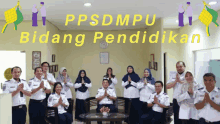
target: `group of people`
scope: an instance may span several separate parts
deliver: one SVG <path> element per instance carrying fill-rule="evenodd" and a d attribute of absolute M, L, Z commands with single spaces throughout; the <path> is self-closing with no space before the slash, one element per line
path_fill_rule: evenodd
<path fill-rule="evenodd" d="M 180 4 L 178 9 L 179 15 L 178 14 L 179 22 L 179 26 L 182 27 L 184 26 L 184 17 L 185 9 L 184 9 L 182 4 Z M 191 5 L 190 7 L 190 2 L 187 2 L 187 10 L 186 8 L 188 18 L 189 20 L 189 26 L 193 25 L 192 24 L 192 20 L 193 12 Z"/>
<path fill-rule="evenodd" d="M 12 93 L 13 106 L 12 109 L 12 124 L 25 124 L 26 120 L 27 107 L 26 106 L 26 96 L 30 96 L 29 106 L 28 110 L 29 114 L 30 124 L 45 124 L 45 112 L 48 107 L 57 107 L 59 118 L 61 124 L 71 124 L 73 121 L 73 107 L 69 104 L 73 99 L 71 88 L 75 88 L 76 96 L 75 119 L 79 121 L 83 121 L 79 115 L 86 113 L 85 100 L 90 97 L 89 88 L 93 87 L 90 79 L 86 74 L 86 70 L 80 70 L 75 82 L 73 84 L 64 66 L 60 69 L 58 77 L 55 79 L 53 75 L 47 72 L 50 65 L 48 62 L 43 62 L 40 67 L 35 68 L 34 72 L 35 77 L 29 80 L 27 84 L 26 80 L 19 79 L 22 71 L 20 67 L 13 67 L 11 71 L 13 78 L 5 82 L 3 86 L 3 93 Z M 215 75 L 211 73 L 204 74 L 204 86 L 200 84 L 203 82 L 197 83 L 191 71 L 185 71 L 185 63 L 179 60 L 176 64 L 177 72 L 173 72 L 170 74 L 170 78 L 166 85 L 167 89 L 174 88 L 173 99 L 174 124 L 180 124 L 178 123 L 186 124 L 190 123 L 197 124 L 220 124 L 220 119 L 217 117 L 220 117 L 220 88 L 215 87 Z M 162 81 L 156 81 L 149 68 L 144 69 L 143 77 L 141 79 L 139 76 L 134 70 L 133 66 L 127 66 L 127 74 L 122 79 L 122 87 L 124 87 L 125 111 L 130 113 L 126 122 L 130 124 L 142 124 L 147 123 L 158 124 L 165 120 L 162 120 L 162 115 L 164 108 L 168 108 L 170 104 L 169 96 L 162 90 L 164 85 Z M 94 97 L 98 100 L 97 112 L 117 112 L 113 103 L 117 98 L 115 87 L 115 85 L 119 82 L 113 72 L 112 68 L 108 68 L 105 76 L 103 76 L 102 87 L 98 89 L 97 95 Z M 53 86 L 52 94 L 51 91 L 51 86 Z M 101 124 L 102 122 L 97 123 Z"/>

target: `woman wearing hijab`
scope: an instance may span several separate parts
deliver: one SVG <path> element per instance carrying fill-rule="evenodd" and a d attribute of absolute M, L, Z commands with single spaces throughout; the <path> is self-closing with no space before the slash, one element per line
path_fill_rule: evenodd
<path fill-rule="evenodd" d="M 183 8 L 182 4 L 180 4 L 178 9 L 179 15 L 179 26 L 182 27 L 184 26 L 184 14 L 185 10 Z"/>
<path fill-rule="evenodd" d="M 185 74 L 185 83 L 183 83 L 179 90 L 178 100 L 177 98 L 177 100 L 180 105 L 179 118 L 180 119 L 182 120 L 182 124 L 197 124 L 198 122 L 198 110 L 194 107 L 195 92 L 202 86 L 195 82 L 193 75 L 191 71 L 187 71 Z"/>
<path fill-rule="evenodd" d="M 77 78 L 75 82 L 76 96 L 76 104 L 75 119 L 80 120 L 78 121 L 82 121 L 82 119 L 78 116 L 81 114 L 82 114 L 86 113 L 85 106 L 84 104 L 86 99 L 89 97 L 89 92 L 88 88 L 92 87 L 92 85 L 90 79 L 87 77 L 86 72 L 85 70 L 80 70 Z"/>
<path fill-rule="evenodd" d="M 124 97 L 127 98 L 125 102 L 125 108 L 126 112 L 128 110 L 128 106 L 131 101 L 130 112 L 128 122 L 130 124 L 137 124 L 139 121 L 140 104 L 139 99 L 140 95 L 139 94 L 139 89 L 137 87 L 139 83 L 140 79 L 140 78 L 134 71 L 134 70 L 133 66 L 128 66 L 127 69 L 127 74 L 123 77 L 122 81 L 122 85 L 124 88 Z"/>
<path fill-rule="evenodd" d="M 74 85 L 71 80 L 68 74 L 67 73 L 67 69 L 64 67 L 62 67 L 59 72 L 57 79 L 56 77 L 56 82 L 61 82 L 61 83 L 63 87 L 62 92 L 61 90 L 61 94 L 64 94 L 66 97 L 69 103 L 70 103 L 71 100 L 72 102 L 72 93 L 70 88 L 74 87 Z M 72 110 L 73 112 L 73 106 L 69 106 L 67 110 L 67 112 L 73 115 Z"/>
<path fill-rule="evenodd" d="M 32 26 L 38 26 L 37 22 L 37 18 L 38 10 L 36 4 L 34 4 L 32 10 Z"/>
<path fill-rule="evenodd" d="M 144 74 L 143 79 L 142 77 L 138 86 L 138 89 L 140 89 L 140 105 L 142 108 L 140 109 L 141 113 L 140 118 L 142 114 L 146 114 L 151 110 L 147 108 L 147 102 L 153 92 L 155 92 L 155 88 L 154 83 L 155 85 L 155 80 L 152 76 L 151 70 L 147 68 L 144 70 Z"/>
<path fill-rule="evenodd" d="M 71 114 L 66 112 L 65 109 L 66 108 L 69 106 L 69 103 L 65 95 L 61 94 L 61 90 L 63 89 L 62 84 L 59 82 L 57 82 L 54 84 L 53 93 L 49 96 L 48 101 L 48 106 L 51 107 L 56 107 L 58 108 L 58 112 L 60 124 L 71 124 L 73 120 L 72 121 L 72 116 Z"/>
<path fill-rule="evenodd" d="M 109 81 L 109 87 L 113 88 L 115 91 L 116 93 L 115 86 L 117 83 L 117 78 L 116 78 L 114 74 L 113 76 L 113 72 L 111 67 L 110 66 L 107 70 L 106 75 L 104 75 L 103 79 L 108 79 Z"/>

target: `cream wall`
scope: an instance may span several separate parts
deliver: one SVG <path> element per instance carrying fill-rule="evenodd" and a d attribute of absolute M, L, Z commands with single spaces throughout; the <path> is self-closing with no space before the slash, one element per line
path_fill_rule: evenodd
<path fill-rule="evenodd" d="M 179 35 L 175 38 L 177 42 L 178 43 L 169 43 L 169 39 L 170 31 L 173 31 L 173 34 L 179 34 L 179 29 L 164 29 L 165 33 L 166 32 L 165 36 L 165 40 L 163 44 L 162 42 L 162 53 L 166 53 L 166 78 L 167 82 L 169 79 L 169 75 L 170 71 L 176 71 L 176 67 L 175 65 L 177 61 L 181 61 L 180 52 L 180 47 L 181 43 L 179 41 L 179 36 L 181 35 Z M 173 96 L 173 89 L 171 88 L 172 89 L 167 89 L 167 94 L 169 95 L 170 101 L 171 102 L 172 102 Z"/>
<path fill-rule="evenodd" d="M 91 79 L 92 83 L 92 87 L 90 90 L 90 96 L 95 96 L 97 92 L 98 88 L 100 88 L 103 77 L 106 73 L 108 67 L 113 67 L 113 74 L 118 78 L 118 83 L 116 86 L 116 91 L 118 96 L 123 96 L 123 87 L 121 86 L 122 78 L 127 72 L 126 70 L 128 65 L 133 65 L 136 73 L 141 77 L 143 76 L 143 70 L 147 67 L 150 60 L 150 54 L 155 54 L 155 58 L 158 63 L 158 71 L 151 70 L 156 80 L 161 79 L 161 71 L 160 73 L 161 65 L 160 61 L 161 59 L 161 43 L 158 39 L 158 44 L 149 44 L 148 36 L 152 34 L 162 30 L 162 19 L 158 19 L 153 26 L 146 29 L 127 30 L 113 31 L 103 31 L 103 38 L 99 40 L 94 44 L 93 42 L 95 31 L 62 31 L 62 38 L 60 41 L 62 42 L 64 34 L 72 34 L 72 43 L 69 43 L 68 37 L 66 43 L 62 43 L 59 46 L 58 51 L 59 66 L 66 66 L 67 70 L 74 83 L 78 75 L 80 69 L 85 69 L 89 78 Z M 107 49 L 101 49 L 98 44 L 105 39 L 107 34 L 113 34 L 115 38 L 114 39 L 113 43 L 110 43 Z M 75 37 L 79 34 L 85 34 L 85 42 L 83 46 L 79 47 L 75 47 Z M 99 53 L 102 52 L 109 52 L 109 64 L 100 64 Z M 137 31 L 140 31 L 140 38 L 138 43 L 130 43 L 129 38 L 132 34 L 137 34 Z M 123 43 L 122 38 L 120 43 L 117 43 L 118 38 L 118 34 L 127 34 L 126 43 Z M 145 43 L 142 43 L 142 39 L 143 37 L 144 31 L 147 31 L 147 35 Z M 73 95 L 75 98 L 75 93 L 73 90 Z M 158 37 L 161 38 L 161 33 Z"/>
<path fill-rule="evenodd" d="M 187 25 L 180 29 L 180 34 L 188 34 L 189 36 L 189 38 L 188 43 L 180 45 L 180 53 L 183 53 L 179 56 L 181 57 L 180 59 L 185 61 L 186 65 L 186 69 L 194 70 L 194 56 L 193 51 L 202 50 L 206 49 L 219 48 L 220 46 L 220 41 L 219 43 L 220 37 L 220 27 L 215 27 L 214 23 L 212 22 L 209 27 L 210 34 L 209 38 L 206 33 L 206 29 L 205 25 L 204 25 L 198 20 L 194 22 L 193 23 L 191 27 Z M 192 35 L 194 34 L 200 34 L 200 43 L 189 43 L 192 39 Z M 220 24 L 220 22 L 218 19 L 217 23 Z M 217 12 L 220 14 L 220 11 Z"/>

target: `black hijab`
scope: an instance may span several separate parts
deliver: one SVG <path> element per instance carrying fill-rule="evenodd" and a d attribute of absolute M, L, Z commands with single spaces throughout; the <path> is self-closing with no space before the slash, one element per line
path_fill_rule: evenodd
<path fill-rule="evenodd" d="M 86 71 L 84 70 L 80 70 L 77 78 L 75 82 L 75 84 L 78 83 L 82 83 L 82 78 L 83 78 L 84 82 L 85 83 L 90 84 L 91 83 L 90 79 L 86 76 Z M 86 92 L 88 88 L 89 87 L 87 87 L 84 85 L 83 85 L 80 87 L 75 89 L 75 91 L 79 90 L 81 92 Z M 85 76 L 83 76 L 85 77 L 81 77 L 81 73 L 84 72 Z"/>
<path fill-rule="evenodd" d="M 128 66 L 127 69 L 127 74 L 123 77 L 122 81 L 126 82 L 128 80 L 128 76 L 130 76 L 131 80 L 135 82 L 136 84 L 139 80 L 140 82 L 140 76 L 139 78 L 138 74 L 135 73 L 134 70 L 133 66 Z M 134 85 L 131 85 L 130 83 L 124 87 L 126 88 L 126 89 Z M 129 67 L 131 67 L 133 71 L 131 72 L 133 73 L 129 73 L 128 70 Z M 135 85 L 134 87 L 136 88 Z"/>

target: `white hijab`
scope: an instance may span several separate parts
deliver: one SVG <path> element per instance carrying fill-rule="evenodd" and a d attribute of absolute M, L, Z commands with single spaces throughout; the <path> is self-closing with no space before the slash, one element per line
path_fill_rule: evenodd
<path fill-rule="evenodd" d="M 184 5 L 180 4 L 178 10 L 179 13 L 183 13 L 184 11 L 183 6 Z"/>
<path fill-rule="evenodd" d="M 65 67 L 61 67 L 60 71 L 59 72 L 58 77 L 56 79 L 57 82 L 62 82 L 64 79 L 64 77 L 62 73 L 65 69 L 66 71 L 66 68 Z M 71 82 L 71 79 L 70 79 L 68 74 L 66 74 L 66 78 L 67 82 Z"/>
<path fill-rule="evenodd" d="M 186 71 L 185 75 L 185 77 L 187 73 L 191 73 L 193 78 L 193 81 L 190 83 L 185 80 L 182 88 L 186 91 L 188 91 L 188 89 L 190 86 L 193 90 L 194 86 L 198 85 L 195 80 L 193 75 L 192 71 L 188 71 L 190 70 Z"/>

